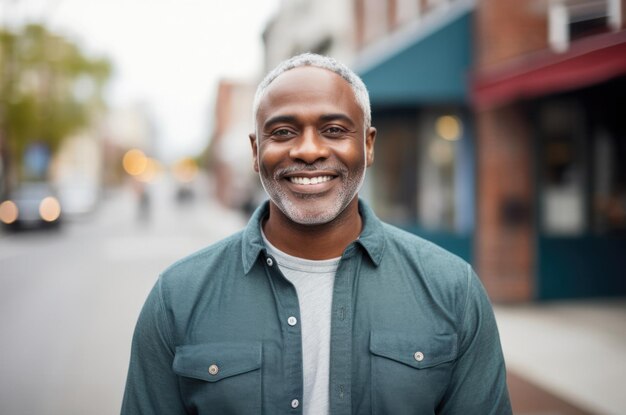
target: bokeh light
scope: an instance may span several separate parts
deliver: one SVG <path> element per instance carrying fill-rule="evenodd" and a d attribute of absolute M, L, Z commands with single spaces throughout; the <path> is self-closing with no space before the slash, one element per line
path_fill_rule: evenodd
<path fill-rule="evenodd" d="M 123 157 L 123 168 L 129 175 L 134 176 L 138 176 L 144 173 L 149 164 L 147 156 L 141 150 L 137 149 L 132 149 L 127 151 Z"/>
<path fill-rule="evenodd" d="M 12 201 L 8 200 L 0 203 L 0 220 L 6 224 L 10 224 L 16 221 L 18 217 L 19 213 L 18 206 Z"/>
<path fill-rule="evenodd" d="M 61 211 L 61 207 L 59 202 L 55 197 L 49 196 L 42 200 L 39 206 L 39 212 L 42 219 L 47 222 L 52 222 L 56 220 L 60 217 Z"/>
<path fill-rule="evenodd" d="M 438 135 L 442 138 L 449 141 L 455 141 L 460 138 L 462 129 L 461 122 L 457 117 L 449 115 L 445 115 L 438 118 L 436 122 L 435 129 Z"/>

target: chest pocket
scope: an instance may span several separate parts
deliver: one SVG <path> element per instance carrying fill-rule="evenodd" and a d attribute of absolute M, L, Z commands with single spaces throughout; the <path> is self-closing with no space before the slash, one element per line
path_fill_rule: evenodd
<path fill-rule="evenodd" d="M 370 335 L 372 402 L 372 414 L 434 414 L 434 410 L 447 387 L 454 360 L 457 355 L 457 335 L 453 333 L 448 334 L 424 333 L 409 334 L 390 331 L 372 331 Z"/>
<path fill-rule="evenodd" d="M 208 413 L 231 414 L 261 414 L 261 382 L 262 346 L 260 342 L 226 342 L 222 343 L 207 343 L 192 345 L 185 345 L 177 347 L 172 370 L 179 376 L 182 395 L 188 408 L 193 409 L 193 413 L 202 414 Z"/>

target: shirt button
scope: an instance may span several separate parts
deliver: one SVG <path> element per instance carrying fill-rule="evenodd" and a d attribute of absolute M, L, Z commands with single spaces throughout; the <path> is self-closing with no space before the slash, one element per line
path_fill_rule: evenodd
<path fill-rule="evenodd" d="M 415 352 L 414 357 L 414 358 L 416 361 L 421 362 L 424 358 L 424 354 L 422 352 L 418 351 L 419 352 Z"/>
<path fill-rule="evenodd" d="M 217 365 L 213 364 L 209 366 L 208 370 L 209 374 L 213 375 L 217 375 L 219 371 L 219 367 Z"/>
<path fill-rule="evenodd" d="M 297 399 L 293 399 L 291 402 L 291 407 L 295 409 L 296 408 L 298 408 L 299 404 L 299 400 Z"/>
<path fill-rule="evenodd" d="M 297 323 L 297 318 L 293 316 L 290 316 L 287 321 L 290 326 L 295 326 Z"/>
<path fill-rule="evenodd" d="M 272 258 L 269 258 L 269 256 L 266 260 L 267 265 L 271 267 L 272 265 L 273 267 L 273 262 Z"/>

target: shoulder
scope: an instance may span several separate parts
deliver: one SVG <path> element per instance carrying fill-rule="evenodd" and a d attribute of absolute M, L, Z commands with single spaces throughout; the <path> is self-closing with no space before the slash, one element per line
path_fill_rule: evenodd
<path fill-rule="evenodd" d="M 177 261 L 168 267 L 161 273 L 160 280 L 163 289 L 167 291 L 184 289 L 186 291 L 192 290 L 199 287 L 208 279 L 232 274 L 237 265 L 241 266 L 241 247 L 243 230 L 185 257 Z"/>
<path fill-rule="evenodd" d="M 463 259 L 436 244 L 421 237 L 398 228 L 392 225 L 383 223 L 385 238 L 385 251 L 384 260 L 411 270 L 415 277 L 421 280 L 433 293 L 437 293 L 454 301 L 464 297 L 467 292 L 472 272 L 471 266 Z"/>
<path fill-rule="evenodd" d="M 465 260 L 436 244 L 417 235 L 398 228 L 387 223 L 383 223 L 386 241 L 386 253 L 393 256 L 398 256 L 403 258 L 407 261 L 414 261 L 429 270 L 440 269 L 444 271 L 455 273 L 460 272 L 466 274 L 469 265 Z"/>

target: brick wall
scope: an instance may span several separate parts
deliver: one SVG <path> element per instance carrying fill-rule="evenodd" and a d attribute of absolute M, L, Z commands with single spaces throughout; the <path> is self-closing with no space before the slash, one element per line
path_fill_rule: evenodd
<path fill-rule="evenodd" d="M 501 108 L 486 110 L 477 114 L 478 146 L 477 144 L 478 222 L 475 237 L 476 263 L 478 272 L 491 298 L 497 301 L 523 301 L 532 298 L 532 281 L 534 258 L 534 233 L 532 215 L 533 186 L 532 161 L 532 142 L 529 128 L 522 109 L 517 106 L 509 106 Z"/>
<path fill-rule="evenodd" d="M 475 255 L 477 269 L 492 299 L 499 301 L 526 301 L 532 299 L 533 290 L 535 254 L 532 208 L 534 204 L 532 146 L 532 137 L 529 124 L 521 104 L 511 104 L 507 106 L 480 110 L 476 111 L 477 141 L 477 224 L 475 236 Z M 548 48 L 548 25 L 545 3 L 530 1 L 508 0 L 478 0 L 475 14 L 475 72 L 487 70 L 536 51 Z"/>
<path fill-rule="evenodd" d="M 548 25 L 545 8 L 540 7 L 541 2 L 513 0 L 478 0 L 475 17 L 476 29 L 476 61 L 479 68 L 484 68 L 533 51 L 544 49 L 548 46 Z"/>

